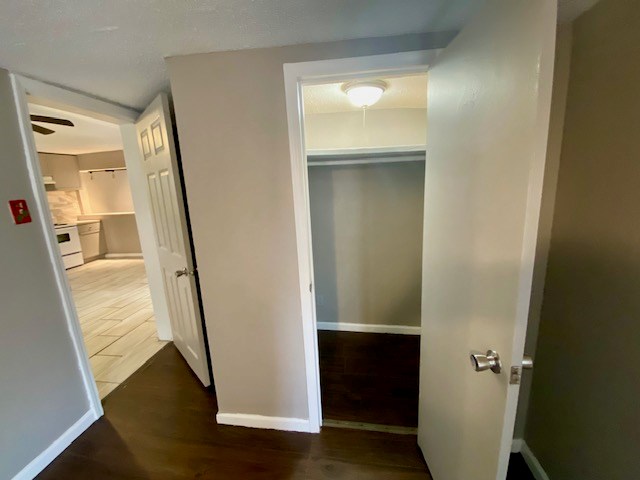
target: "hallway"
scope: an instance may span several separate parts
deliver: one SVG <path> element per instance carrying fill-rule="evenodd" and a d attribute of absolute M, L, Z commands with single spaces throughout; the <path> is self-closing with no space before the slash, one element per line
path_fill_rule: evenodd
<path fill-rule="evenodd" d="M 222 426 L 216 423 L 217 404 L 215 394 L 201 386 L 171 343 L 164 348 L 104 400 L 105 414 L 39 475 L 39 479 L 185 479 L 199 478 L 232 479 L 369 479 L 430 480 L 429 474 L 416 445 L 415 436 L 329 428 L 324 428 L 319 435 Z"/>
<path fill-rule="evenodd" d="M 94 424 L 36 478 L 46 480 L 93 478 L 97 480 L 124 479 L 252 479 L 284 480 L 357 479 L 432 480 L 417 446 L 415 436 L 335 428 L 323 428 L 320 435 L 224 426 L 216 424 L 215 413 L 218 409 L 214 391 L 203 388 L 173 345 L 169 344 L 104 400 L 105 415 Z M 507 480 L 533 480 L 521 456 L 513 454 Z"/>

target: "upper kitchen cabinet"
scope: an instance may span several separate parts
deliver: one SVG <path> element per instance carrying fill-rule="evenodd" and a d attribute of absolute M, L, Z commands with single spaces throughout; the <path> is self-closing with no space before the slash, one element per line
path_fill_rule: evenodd
<path fill-rule="evenodd" d="M 80 171 L 85 171 L 109 169 L 117 169 L 126 167 L 124 156 L 124 153 L 121 149 L 116 151 L 108 151 L 84 154 L 78 155 L 78 163 Z"/>
<path fill-rule="evenodd" d="M 55 182 L 55 189 L 73 190 L 77 190 L 81 188 L 79 172 L 78 158 L 74 155 L 39 153 L 41 168 L 43 176 L 51 176 Z"/>

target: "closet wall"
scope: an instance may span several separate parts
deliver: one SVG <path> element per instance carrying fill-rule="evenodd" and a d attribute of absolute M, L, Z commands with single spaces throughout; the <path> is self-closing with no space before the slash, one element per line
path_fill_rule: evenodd
<path fill-rule="evenodd" d="M 427 116 L 424 108 L 397 108 L 395 109 L 373 109 L 368 111 L 363 123 L 363 113 L 358 111 L 311 114 L 305 116 L 305 142 L 308 150 L 325 149 L 391 147 L 402 145 L 422 145 L 425 141 Z"/>
<path fill-rule="evenodd" d="M 324 323 L 407 326 L 420 326 L 422 236 L 424 185 L 424 162 L 401 162 L 397 163 L 370 163 L 358 165 L 326 165 L 309 167 L 309 185 L 317 317 L 321 329 Z M 426 138 L 426 111 L 422 109 L 391 109 L 367 111 L 366 133 L 362 131 L 362 112 L 352 112 L 309 115 L 305 117 L 305 131 L 308 149 L 383 148 L 425 144 Z"/>

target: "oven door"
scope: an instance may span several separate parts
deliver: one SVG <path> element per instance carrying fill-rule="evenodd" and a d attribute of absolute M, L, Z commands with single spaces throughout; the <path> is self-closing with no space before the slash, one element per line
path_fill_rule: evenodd
<path fill-rule="evenodd" d="M 81 251 L 80 241 L 78 231 L 76 226 L 70 226 L 68 227 L 60 227 L 55 229 L 57 240 L 61 255 L 66 255 L 76 253 Z"/>

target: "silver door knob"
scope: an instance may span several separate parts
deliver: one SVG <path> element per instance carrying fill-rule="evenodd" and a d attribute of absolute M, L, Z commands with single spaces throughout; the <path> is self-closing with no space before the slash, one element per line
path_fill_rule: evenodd
<path fill-rule="evenodd" d="M 470 356 L 471 363 L 477 373 L 482 371 L 490 370 L 497 374 L 501 373 L 501 368 L 502 366 L 499 355 L 496 351 L 488 350 L 485 355 L 472 353 Z"/>
<path fill-rule="evenodd" d="M 178 277 L 192 275 L 196 274 L 195 273 L 195 271 L 189 271 L 186 267 L 180 270 L 176 271 L 175 272 L 175 276 Z"/>
<path fill-rule="evenodd" d="M 522 369 L 533 369 L 533 360 L 531 356 L 529 355 L 525 355 L 523 356 L 522 365 Z"/>

